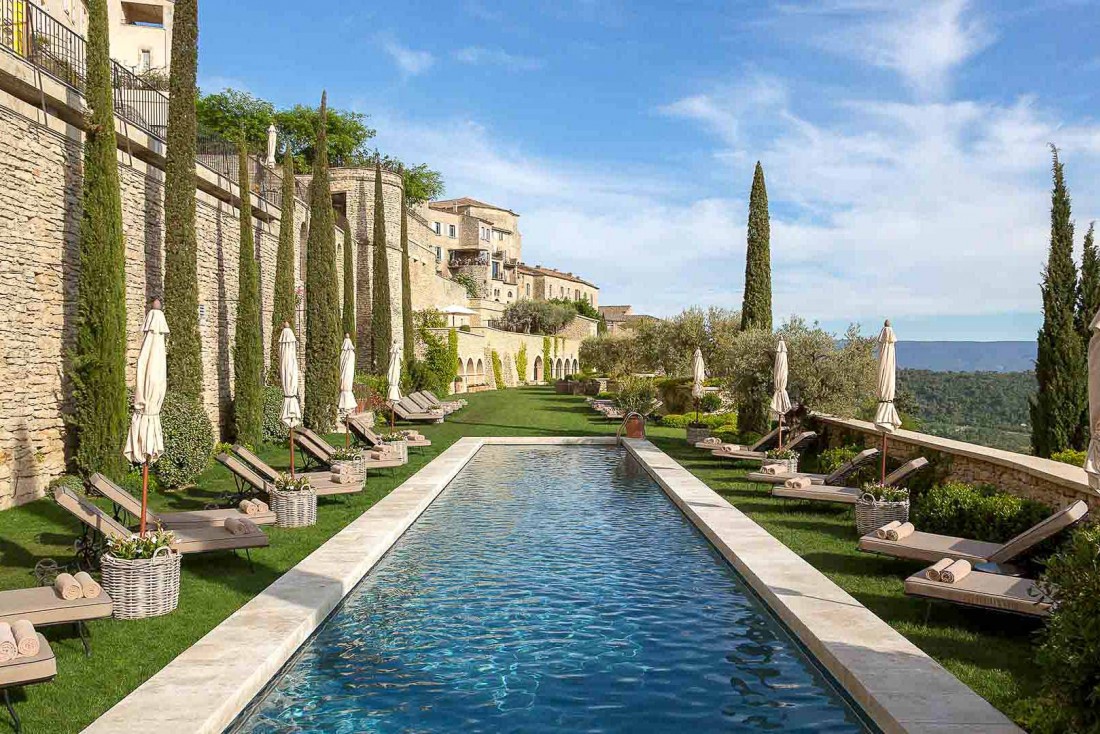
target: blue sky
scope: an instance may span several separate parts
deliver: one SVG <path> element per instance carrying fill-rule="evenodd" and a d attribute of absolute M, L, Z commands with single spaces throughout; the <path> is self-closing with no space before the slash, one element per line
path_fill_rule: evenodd
<path fill-rule="evenodd" d="M 667 316 L 687 305 L 739 307 L 743 280 L 747 197 L 756 160 L 764 164 L 771 207 L 775 312 L 778 320 L 793 312 L 837 330 L 854 321 L 873 331 L 889 316 L 903 339 L 1032 339 L 1039 324 L 1039 280 L 1049 229 L 1049 141 L 1062 149 L 1080 239 L 1100 211 L 1100 6 L 1090 0 L 850 0 L 639 3 L 602 0 L 328 3 L 242 0 L 200 3 L 200 83 L 207 91 L 233 85 L 282 105 L 317 101 L 324 86 L 333 104 L 369 114 L 379 147 L 412 163 L 427 162 L 444 173 L 450 196 L 474 196 L 520 212 L 525 260 L 583 274 L 602 286 L 601 303 L 632 303 L 638 311 Z"/>

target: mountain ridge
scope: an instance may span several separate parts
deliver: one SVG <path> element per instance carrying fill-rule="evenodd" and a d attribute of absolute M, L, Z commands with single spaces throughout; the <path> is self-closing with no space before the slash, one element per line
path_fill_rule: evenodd
<path fill-rule="evenodd" d="M 899 341 L 896 348 L 898 369 L 917 369 L 944 372 L 950 371 L 967 372 L 987 371 L 992 372 L 1019 372 L 1033 370 L 1037 348 L 1036 341 Z"/>

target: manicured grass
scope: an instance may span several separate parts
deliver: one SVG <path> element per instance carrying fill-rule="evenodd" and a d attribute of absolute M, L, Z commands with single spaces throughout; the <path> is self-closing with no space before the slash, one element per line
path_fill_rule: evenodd
<path fill-rule="evenodd" d="M 322 499 L 316 527 L 290 530 L 267 527 L 272 546 L 252 552 L 254 573 L 243 556 L 223 553 L 185 558 L 179 610 L 160 619 L 129 622 L 107 620 L 91 623 L 93 656 L 85 659 L 78 636 L 67 627 L 44 630 L 58 658 L 58 677 L 52 682 L 15 692 L 16 706 L 28 732 L 77 732 L 438 454 L 462 436 L 535 436 L 613 434 L 617 427 L 591 411 L 579 397 L 556 395 L 545 387 L 469 395 L 469 406 L 440 425 L 420 426 L 434 443 L 424 454 L 416 454 L 393 476 L 372 474 L 363 493 L 340 499 Z M 740 481 L 745 468 L 733 468 L 684 443 L 682 430 L 650 427 L 650 438 L 733 504 L 745 512 L 1009 715 L 1021 711 L 1038 686 L 1030 642 L 1035 624 L 1016 618 L 937 605 L 925 624 L 927 605 L 902 595 L 902 579 L 916 567 L 912 564 L 861 554 L 855 550 L 856 533 L 850 510 L 772 499 L 764 488 Z M 78 523 L 47 498 L 0 514 L 0 589 L 21 588 L 35 584 L 31 570 L 37 560 L 48 556 L 64 562 L 72 558 L 72 542 L 79 533 Z M 156 510 L 198 509 L 234 485 L 227 471 L 216 465 L 203 476 L 197 489 L 170 495 L 154 493 L 151 502 Z M 266 448 L 259 453 L 276 468 L 288 467 L 286 448 Z M 11 730 L 5 716 L 0 731 Z"/>

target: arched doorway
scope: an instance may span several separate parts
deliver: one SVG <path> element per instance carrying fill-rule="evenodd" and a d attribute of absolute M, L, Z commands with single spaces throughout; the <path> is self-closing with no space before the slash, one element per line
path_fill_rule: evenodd
<path fill-rule="evenodd" d="M 483 360 L 479 359 L 476 365 L 476 373 L 478 377 L 478 381 L 481 386 L 487 384 L 484 367 Z"/>
<path fill-rule="evenodd" d="M 538 384 L 544 380 L 543 373 L 543 365 L 541 356 L 536 356 L 533 366 L 533 381 Z"/>
<path fill-rule="evenodd" d="M 564 368 L 563 361 L 559 357 L 556 364 L 556 377 L 561 380 L 564 376 Z"/>
<path fill-rule="evenodd" d="M 574 357 L 572 364 L 572 373 L 575 375 L 579 373 L 579 361 Z"/>
<path fill-rule="evenodd" d="M 467 390 L 471 386 L 476 385 L 476 374 L 474 366 L 474 362 L 472 358 L 467 359 L 466 372 Z"/>

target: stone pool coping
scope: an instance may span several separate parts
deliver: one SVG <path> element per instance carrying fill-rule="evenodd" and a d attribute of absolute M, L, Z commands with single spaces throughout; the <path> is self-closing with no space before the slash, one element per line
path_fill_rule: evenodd
<path fill-rule="evenodd" d="M 143 730 L 166 734 L 216 734 L 229 725 L 470 460 L 485 445 L 614 445 L 614 437 L 532 438 L 486 437 L 460 439 L 190 647 L 84 730 L 90 734 Z M 1021 732 L 1005 716 L 811 566 L 648 441 L 626 439 L 623 444 L 674 501 L 884 732 Z"/>

